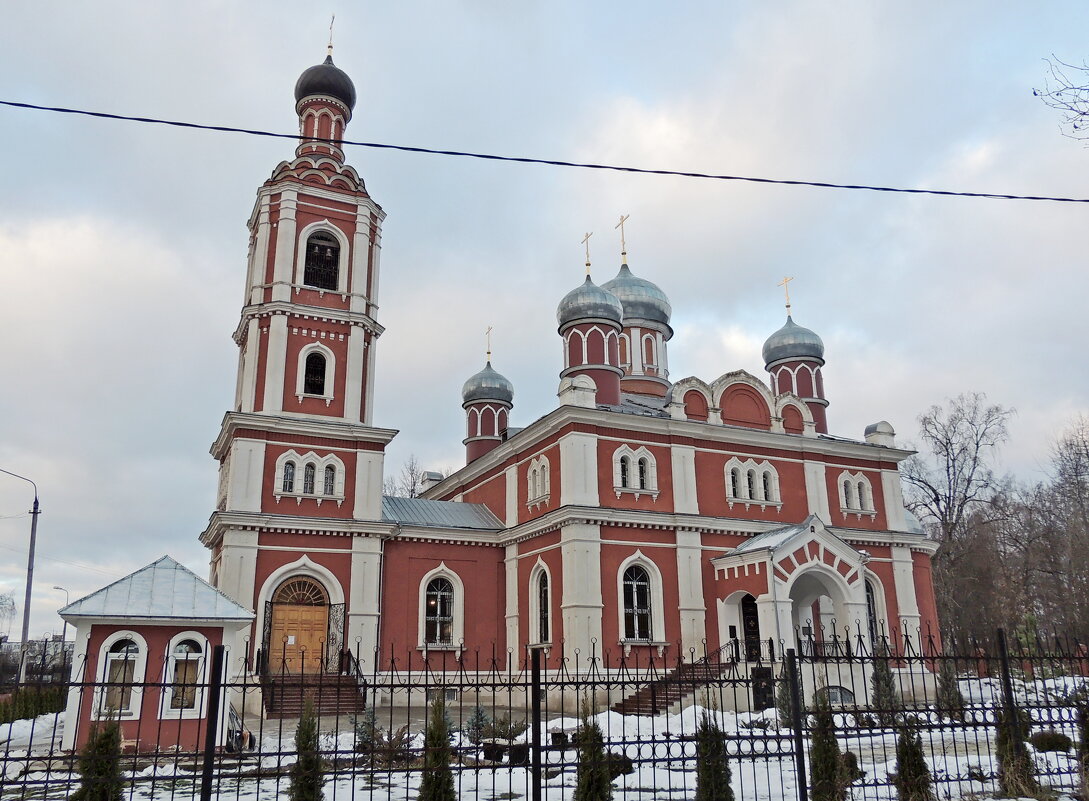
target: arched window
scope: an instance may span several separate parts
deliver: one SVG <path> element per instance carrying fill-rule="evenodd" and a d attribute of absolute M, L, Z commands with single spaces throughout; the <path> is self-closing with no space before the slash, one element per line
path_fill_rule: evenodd
<path fill-rule="evenodd" d="M 848 480 L 843 482 L 843 487 L 845 504 L 844 504 L 847 509 L 857 509 L 858 507 L 855 497 L 854 484 Z"/>
<path fill-rule="evenodd" d="M 761 483 L 763 492 L 762 497 L 768 500 L 773 500 L 774 498 L 773 486 L 770 472 L 764 471 L 761 477 Z"/>
<path fill-rule="evenodd" d="M 454 599 L 454 587 L 450 580 L 441 576 L 433 579 L 428 583 L 425 598 L 425 643 L 429 645 L 453 645 L 454 619 L 453 615 Z"/>
<path fill-rule="evenodd" d="M 730 497 L 736 498 L 740 498 L 740 471 L 737 467 L 730 470 Z"/>
<path fill-rule="evenodd" d="M 770 505 L 775 506 L 782 505 L 779 493 L 778 475 L 774 465 L 765 460 L 758 462 L 752 459 L 742 460 L 734 456 L 725 463 L 727 498 L 732 509 L 733 502 L 742 501 L 748 506 L 752 503 L 759 504 L 763 508 Z"/>
<path fill-rule="evenodd" d="M 132 713 L 133 687 L 137 662 L 140 652 L 139 647 L 133 639 L 123 638 L 114 643 L 108 651 L 105 675 L 106 688 L 103 698 L 103 711 L 116 714 L 128 714 Z"/>
<path fill-rule="evenodd" d="M 637 498 L 644 493 L 657 499 L 658 491 L 655 456 L 647 447 L 632 448 L 628 445 L 622 445 L 613 452 L 612 457 L 614 489 L 618 499 L 624 491 L 635 494 Z"/>
<path fill-rule="evenodd" d="M 625 640 L 650 640 L 652 629 L 651 583 L 647 570 L 640 565 L 630 565 L 623 574 L 624 636 Z"/>
<path fill-rule="evenodd" d="M 550 604 L 548 575 L 543 569 L 538 576 L 537 585 L 537 640 L 541 643 L 550 642 Z"/>
<path fill-rule="evenodd" d="M 336 470 L 334 466 L 329 465 L 325 467 L 324 474 L 323 493 L 324 495 L 331 496 L 335 494 L 335 488 Z"/>
<path fill-rule="evenodd" d="M 860 509 L 869 509 L 871 505 L 867 502 L 866 495 L 866 490 L 867 488 L 865 483 L 860 480 L 857 484 L 857 490 L 858 504 Z"/>
<path fill-rule="evenodd" d="M 315 493 L 316 469 L 314 463 L 307 463 L 304 468 L 303 489 L 303 493 L 311 495 Z"/>
<path fill-rule="evenodd" d="M 638 485 L 640 489 L 646 489 L 648 486 L 648 461 L 644 458 L 638 459 L 638 479 L 639 483 Z"/>
<path fill-rule="evenodd" d="M 282 492 L 287 493 L 293 493 L 295 484 L 295 462 L 289 461 L 284 464 L 283 471 Z"/>
<path fill-rule="evenodd" d="M 622 488 L 626 488 L 630 487 L 631 479 L 631 461 L 629 456 L 623 456 L 620 460 L 620 485 Z"/>
<path fill-rule="evenodd" d="M 756 488 L 756 475 L 754 470 L 748 470 L 746 476 L 746 481 L 747 497 L 751 499 L 757 499 Z"/>
<path fill-rule="evenodd" d="M 286 581 L 277 589 L 272 599 L 272 603 L 296 606 L 324 606 L 328 603 L 325 591 L 317 582 L 307 578 L 294 578 Z"/>
<path fill-rule="evenodd" d="M 850 473 L 845 471 L 839 475 L 839 480 L 841 509 L 845 512 L 849 511 L 874 516 L 873 491 L 868 477 L 862 472 Z"/>
<path fill-rule="evenodd" d="M 308 286 L 326 290 L 338 290 L 340 244 L 332 234 L 325 232 L 318 232 L 311 235 L 307 241 L 303 283 Z"/>
<path fill-rule="evenodd" d="M 200 661 L 204 651 L 201 646 L 195 639 L 185 639 L 175 645 L 171 653 L 172 668 L 171 673 L 171 688 L 169 708 L 175 710 L 194 709 L 197 705 L 197 692 L 200 668 Z"/>
<path fill-rule="evenodd" d="M 871 644 L 876 646 L 878 642 L 878 634 L 879 630 L 876 593 L 873 583 L 868 578 L 865 582 L 868 627 Z"/>
<path fill-rule="evenodd" d="M 314 395 L 325 395 L 326 361 L 324 354 L 315 351 L 308 354 L 305 360 L 303 390 L 305 394 Z"/>

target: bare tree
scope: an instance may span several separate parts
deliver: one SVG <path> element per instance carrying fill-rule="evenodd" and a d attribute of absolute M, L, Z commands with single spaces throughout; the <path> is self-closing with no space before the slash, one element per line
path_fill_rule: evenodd
<path fill-rule="evenodd" d="M 10 625 L 15 616 L 17 611 L 13 592 L 7 592 L 5 593 L 0 593 L 0 624 L 3 628 L 5 635 L 10 634 Z"/>
<path fill-rule="evenodd" d="M 422 468 L 415 454 L 411 454 L 402 466 L 398 474 L 386 477 L 383 484 L 383 492 L 387 495 L 412 498 L 418 497 L 422 491 L 422 485 L 428 472 Z M 435 471 L 444 479 L 448 474 L 448 470 Z"/>
<path fill-rule="evenodd" d="M 1045 78 L 1045 85 L 1043 89 L 1033 89 L 1033 94 L 1042 99 L 1045 104 L 1061 113 L 1063 134 L 1071 138 L 1089 141 L 1089 63 L 1084 62 L 1080 65 L 1067 63 L 1053 56 L 1048 59 L 1048 74 Z"/>

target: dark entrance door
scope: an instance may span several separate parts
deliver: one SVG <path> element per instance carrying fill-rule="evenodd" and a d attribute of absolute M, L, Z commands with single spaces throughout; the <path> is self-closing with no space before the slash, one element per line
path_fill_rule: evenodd
<path fill-rule="evenodd" d="M 742 598 L 740 605 L 742 628 L 745 650 L 745 661 L 761 661 L 761 639 L 756 600 L 750 593 Z"/>
<path fill-rule="evenodd" d="M 752 703 L 754 711 L 761 711 L 774 706 L 774 686 L 773 673 L 771 667 L 758 666 L 751 669 L 752 692 L 753 698 Z"/>

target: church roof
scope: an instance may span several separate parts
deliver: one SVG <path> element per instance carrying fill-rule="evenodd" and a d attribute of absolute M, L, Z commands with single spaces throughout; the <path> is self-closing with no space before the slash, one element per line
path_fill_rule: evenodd
<path fill-rule="evenodd" d="M 395 496 L 383 496 L 382 503 L 384 521 L 405 525 L 439 528 L 455 528 L 497 531 L 504 528 L 503 524 L 484 504 L 429 500 L 420 498 L 410 498 Z"/>
<path fill-rule="evenodd" d="M 83 617 L 100 618 L 218 620 L 251 621 L 254 616 L 252 612 L 236 602 L 169 556 L 164 556 L 151 564 L 61 609 L 58 614 L 67 619 Z"/>
<path fill-rule="evenodd" d="M 770 530 L 762 533 L 744 542 L 733 550 L 733 554 L 751 552 L 761 550 L 775 550 L 797 536 L 809 531 L 814 524 L 820 524 L 823 529 L 823 526 L 815 515 L 810 515 L 800 523 Z"/>

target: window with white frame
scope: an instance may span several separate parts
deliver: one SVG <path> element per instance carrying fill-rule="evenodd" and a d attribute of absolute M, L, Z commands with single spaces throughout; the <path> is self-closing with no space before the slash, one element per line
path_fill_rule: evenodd
<path fill-rule="evenodd" d="M 343 462 L 334 453 L 321 456 L 313 452 L 300 453 L 293 450 L 283 453 L 277 460 L 274 483 L 276 502 L 287 496 L 294 498 L 300 504 L 304 498 L 312 498 L 319 504 L 326 500 L 336 502 L 338 506 L 344 502 L 345 469 Z M 300 478 L 298 465 L 302 465 Z"/>
<path fill-rule="evenodd" d="M 527 470 L 527 501 L 530 506 L 547 502 L 550 496 L 550 463 L 546 456 L 540 455 L 530 461 Z"/>
<path fill-rule="evenodd" d="M 455 573 L 441 564 L 422 578 L 420 590 L 419 646 L 424 649 L 449 649 L 459 647 L 464 632 L 463 605 L 464 591 L 462 583 Z"/>
<path fill-rule="evenodd" d="M 100 718 L 113 717 L 127 717 L 135 715 L 139 708 L 142 691 L 141 687 L 147 653 L 146 643 L 135 633 L 124 632 L 107 639 L 103 644 L 100 653 L 100 684 L 96 691 L 96 716 Z"/>
<path fill-rule="evenodd" d="M 665 643 L 664 617 L 665 613 L 661 574 L 653 562 L 639 551 L 621 562 L 616 576 L 620 639 L 622 643 L 651 643 L 661 646 Z"/>
<path fill-rule="evenodd" d="M 763 507 L 781 505 L 779 478 L 775 468 L 769 461 L 743 460 L 733 457 L 724 466 L 727 499 L 732 509 L 733 503 L 755 504 Z"/>
<path fill-rule="evenodd" d="M 204 700 L 203 695 L 200 690 L 204 672 L 206 640 L 194 632 L 188 632 L 177 636 L 172 641 L 169 649 L 164 682 L 163 716 L 194 716 L 199 714 Z"/>
<path fill-rule="evenodd" d="M 296 387 L 296 397 L 300 402 L 307 397 L 324 399 L 327 406 L 331 404 L 334 394 L 334 384 L 336 359 L 332 350 L 319 342 L 312 342 L 301 349 L 298 357 Z"/>
<path fill-rule="evenodd" d="M 549 643 L 551 635 L 551 591 L 549 573 L 543 562 L 539 560 L 531 574 L 529 585 L 530 599 L 529 607 L 530 613 L 530 641 L 537 644 Z"/>
<path fill-rule="evenodd" d="M 303 283 L 308 286 L 324 290 L 338 290 L 339 280 L 340 243 L 329 231 L 318 231 L 307 238 Z"/>
<path fill-rule="evenodd" d="M 321 396 L 325 394 L 326 360 L 325 355 L 315 350 L 307 354 L 304 364 L 304 394 Z"/>
<path fill-rule="evenodd" d="M 843 471 L 837 479 L 840 507 L 843 513 L 865 514 L 872 516 L 876 514 L 873 497 L 872 486 L 867 476 L 861 472 L 855 472 Z"/>
<path fill-rule="evenodd" d="M 650 450 L 645 447 L 634 449 L 624 444 L 613 453 L 614 489 L 618 498 L 624 492 L 633 493 L 637 496 L 647 494 L 657 498 L 658 490 L 656 462 Z"/>

